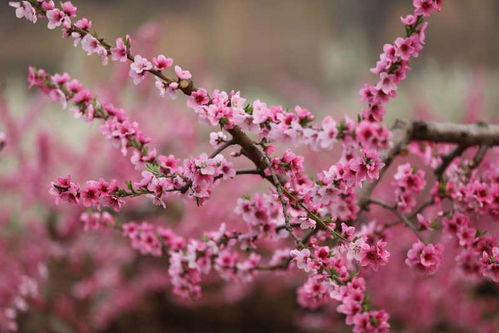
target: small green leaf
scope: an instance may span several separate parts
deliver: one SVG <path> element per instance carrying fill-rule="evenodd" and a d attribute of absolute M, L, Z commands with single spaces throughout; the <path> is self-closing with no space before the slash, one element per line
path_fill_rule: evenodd
<path fill-rule="evenodd" d="M 244 108 L 244 111 L 249 114 L 252 115 L 253 113 L 253 108 L 251 104 L 247 104 Z"/>

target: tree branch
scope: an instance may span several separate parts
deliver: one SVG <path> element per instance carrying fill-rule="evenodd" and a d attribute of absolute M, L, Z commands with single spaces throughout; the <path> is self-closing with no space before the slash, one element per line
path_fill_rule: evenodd
<path fill-rule="evenodd" d="M 234 140 L 231 140 L 224 143 L 218 148 L 210 155 L 210 158 L 214 158 L 216 156 L 224 150 L 231 146 L 235 144 L 233 141 Z"/>
<path fill-rule="evenodd" d="M 445 143 L 456 143 L 464 146 L 485 145 L 493 146 L 495 145 L 499 145 L 499 125 L 494 125 L 481 122 L 470 124 L 441 123 L 436 122 L 415 121 L 408 125 L 410 134 L 410 140 L 421 141 L 425 141 Z"/>
<path fill-rule="evenodd" d="M 453 151 L 446 155 L 442 156 L 442 161 L 440 165 L 435 169 L 434 173 L 438 181 L 441 181 L 445 172 L 454 159 L 464 153 L 464 152 L 467 148 L 467 146 L 462 145 L 458 145 Z"/>
<path fill-rule="evenodd" d="M 408 123 L 397 120 L 392 130 L 393 136 L 393 146 L 382 154 L 382 160 L 385 164 L 381 171 L 378 179 L 365 185 L 359 195 L 359 205 L 362 210 L 367 209 L 372 192 L 397 155 L 401 153 L 407 144 L 412 141 L 425 141 L 437 143 L 452 143 L 457 144 L 464 149 L 470 146 L 478 145 L 492 146 L 499 145 L 499 125 L 494 125 L 481 122 L 473 124 L 466 124 L 446 123 L 419 121 L 415 121 Z"/>

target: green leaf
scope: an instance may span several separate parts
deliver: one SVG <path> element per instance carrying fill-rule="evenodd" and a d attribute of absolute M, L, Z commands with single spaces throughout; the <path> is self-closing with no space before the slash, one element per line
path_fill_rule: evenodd
<path fill-rule="evenodd" d="M 249 114 L 252 115 L 253 113 L 253 108 L 251 104 L 247 104 L 244 108 L 244 111 Z"/>
<path fill-rule="evenodd" d="M 154 175 L 157 176 L 161 176 L 161 169 L 159 165 L 150 163 L 146 163 L 146 169 Z"/>

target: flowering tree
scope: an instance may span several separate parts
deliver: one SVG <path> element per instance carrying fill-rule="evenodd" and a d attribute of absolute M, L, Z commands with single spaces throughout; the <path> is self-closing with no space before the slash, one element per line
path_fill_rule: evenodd
<path fill-rule="evenodd" d="M 461 124 L 399 120 L 389 129 L 383 122 L 386 107 L 424 46 L 428 17 L 442 8 L 439 0 L 413 0 L 414 11 L 401 19 L 406 34 L 383 46 L 383 52 L 372 71 L 378 82 L 365 84 L 359 94 L 364 106 L 355 119 L 316 118 L 308 109 L 298 106 L 291 111 L 279 105 L 271 106 L 260 100 L 249 101 L 238 92 L 206 89 L 195 85 L 192 74 L 164 55 L 142 56 L 128 35 L 112 42 L 98 34 L 89 18 L 77 18 L 77 8 L 69 1 L 56 4 L 51 0 L 10 1 L 17 17 L 36 23 L 44 21 L 49 29 L 61 29 L 64 36 L 90 55 L 98 55 L 104 65 L 111 61 L 127 63 L 128 75 L 135 85 L 152 78 L 161 97 L 185 98 L 187 106 L 203 124 L 213 127 L 206 152 L 181 159 L 157 144 L 128 112 L 93 93 L 67 73 L 53 75 L 42 69 L 29 67 L 28 84 L 84 121 L 99 123 L 100 131 L 129 162 L 103 150 L 98 139 L 87 147 L 93 161 L 105 161 L 105 166 L 90 166 L 88 160 L 80 169 L 50 181 L 50 197 L 44 193 L 58 160 L 79 160 L 66 151 L 52 152 L 47 135 L 38 137 L 38 164 L 28 166 L 19 143 L 19 134 L 30 117 L 18 124 L 8 116 L 5 105 L 2 114 L 8 130 L 0 135 L 0 146 L 23 166 L 2 179 L 4 189 L 31 175 L 19 193 L 28 206 L 36 202 L 46 208 L 46 228 L 33 217 L 25 217 L 29 231 L 17 235 L 16 242 L 1 244 L 0 261 L 8 273 L 0 287 L 0 328 L 16 331 L 18 315 L 31 306 L 59 317 L 79 332 L 105 327 L 122 309 L 131 307 L 148 291 L 166 289 L 168 280 L 174 295 L 182 299 L 203 299 L 203 285 L 220 279 L 243 290 L 263 279 L 283 279 L 297 284 L 297 305 L 326 317 L 335 309 L 355 332 L 388 332 L 391 327 L 407 331 L 436 328 L 442 315 L 456 327 L 484 331 L 497 329 L 498 313 L 486 315 L 499 301 L 488 297 L 469 298 L 470 290 L 499 282 L 499 241 L 496 234 L 499 211 L 499 169 L 496 164 L 499 141 L 499 126 L 485 123 Z M 85 276 L 70 288 L 80 303 L 93 303 L 95 314 L 66 298 L 41 291 L 55 279 L 51 264 L 64 258 L 76 276 Z M 340 151 L 337 161 L 311 175 L 305 168 L 306 159 L 316 154 L 329 154 L 332 149 Z M 171 124 L 155 124 L 159 134 L 167 126 L 191 128 L 184 111 L 172 114 Z M 91 297 L 112 287 L 123 292 L 99 301 Z M 102 173 L 98 180 L 75 179 L 75 174 L 85 176 L 94 167 Z M 132 257 L 139 269 L 127 280 L 125 272 Z M 240 195 L 261 179 L 260 191 L 249 196 Z M 79 225 L 96 235 L 92 242 L 80 235 Z M 409 300 L 415 301 L 427 311 L 399 306 Z M 149 213 L 144 213 L 136 197 L 148 198 Z M 136 116 L 144 122 L 155 122 L 153 112 Z M 295 151 L 300 144 L 310 149 L 302 157 Z M 227 208 L 227 198 L 241 196 L 235 205 Z M 173 138 L 157 134 L 159 144 Z M 118 241 L 111 233 L 120 234 L 129 244 Z M 470 312 L 458 319 L 452 317 L 465 309 Z M 82 258 L 88 257 L 92 264 L 87 269 Z M 79 315 L 95 318 L 89 323 Z M 153 264 L 147 256 L 157 257 Z M 184 202 L 179 214 L 178 202 Z"/>

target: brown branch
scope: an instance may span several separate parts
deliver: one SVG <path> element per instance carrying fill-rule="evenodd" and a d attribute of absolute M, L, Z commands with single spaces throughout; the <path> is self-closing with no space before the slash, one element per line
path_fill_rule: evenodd
<path fill-rule="evenodd" d="M 473 124 L 466 124 L 444 123 L 434 122 L 416 121 L 408 125 L 411 127 L 410 131 L 411 135 L 410 140 L 421 141 L 425 141 L 445 143 L 454 143 L 466 146 L 483 145 L 491 145 L 489 146 L 499 145 L 499 125 L 494 125 L 481 122 Z"/>
<path fill-rule="evenodd" d="M 236 170 L 236 175 L 258 175 L 262 177 L 264 177 L 264 173 L 260 170 L 256 169 L 250 169 L 248 170 Z"/>
<path fill-rule="evenodd" d="M 227 148 L 233 145 L 234 145 L 233 139 L 225 142 L 221 145 L 210 155 L 210 159 L 211 158 L 217 157 L 216 156 Z"/>
<path fill-rule="evenodd" d="M 485 156 L 487 151 L 490 147 L 487 145 L 481 145 L 475 155 L 465 170 L 467 177 L 470 177 L 473 170 L 479 166 L 483 160 Z"/>
<path fill-rule="evenodd" d="M 441 181 L 445 172 L 450 165 L 453 161 L 456 158 L 464 153 L 464 151 L 469 147 L 462 145 L 458 145 L 453 151 L 448 154 L 443 156 L 441 164 L 436 168 L 434 172 L 436 177 L 438 181 Z"/>
<path fill-rule="evenodd" d="M 381 158 L 385 165 L 380 171 L 379 179 L 365 185 L 359 195 L 359 205 L 362 210 L 367 209 L 372 192 L 397 155 L 401 153 L 407 144 L 412 141 L 425 141 L 437 143 L 452 143 L 457 144 L 464 148 L 475 145 L 481 145 L 492 146 L 499 145 L 499 125 L 488 124 L 481 122 L 473 124 L 463 124 L 415 121 L 408 123 L 397 120 L 392 130 L 393 136 L 393 144 L 391 148 L 383 153 Z"/>

